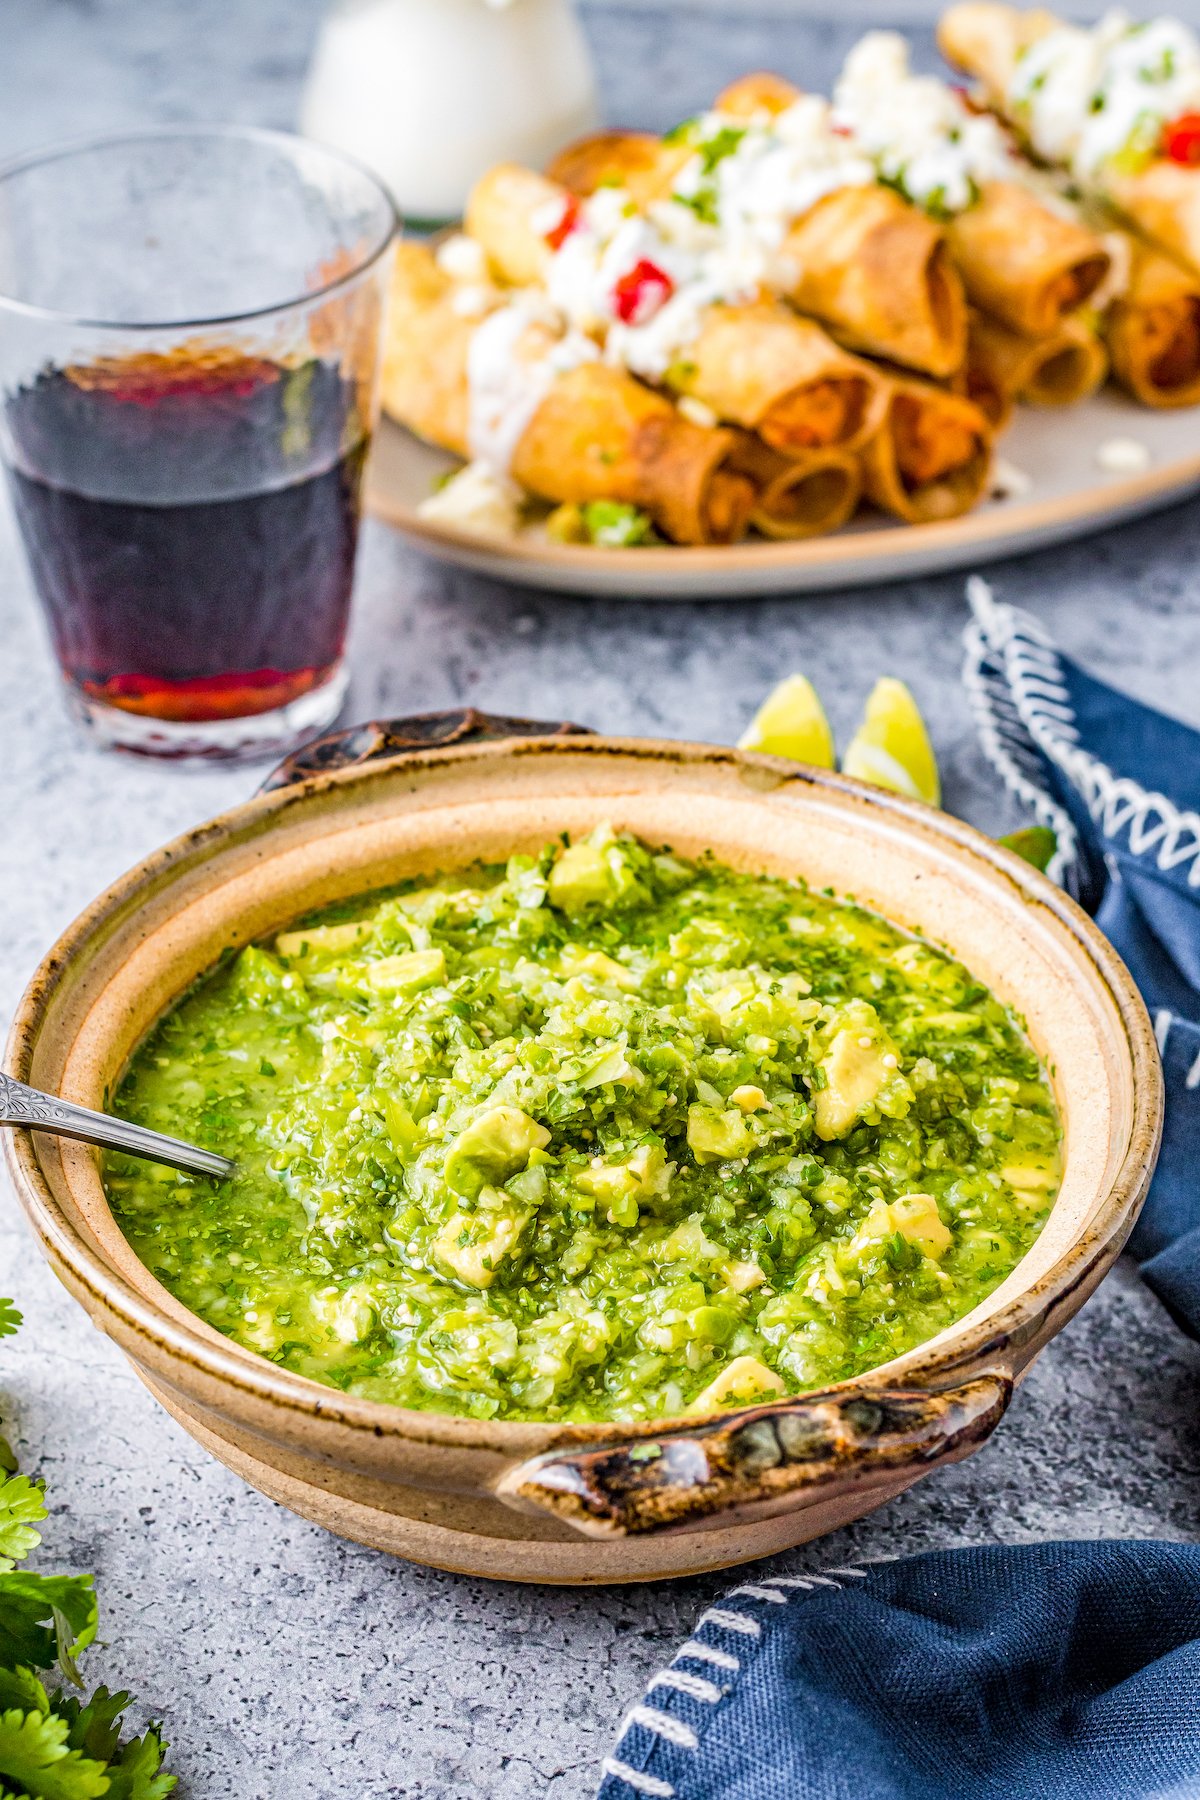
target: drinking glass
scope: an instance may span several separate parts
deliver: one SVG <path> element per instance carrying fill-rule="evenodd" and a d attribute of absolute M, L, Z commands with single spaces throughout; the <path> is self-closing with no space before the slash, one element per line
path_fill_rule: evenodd
<path fill-rule="evenodd" d="M 73 713 L 102 744 L 155 755 L 227 757 L 275 752 L 332 723 L 344 694 L 343 650 L 357 543 L 362 467 L 378 411 L 380 337 L 396 209 L 379 181 L 343 155 L 282 133 L 244 128 L 181 128 L 135 132 L 55 149 L 0 168 L 0 446 L 25 547 Z"/>

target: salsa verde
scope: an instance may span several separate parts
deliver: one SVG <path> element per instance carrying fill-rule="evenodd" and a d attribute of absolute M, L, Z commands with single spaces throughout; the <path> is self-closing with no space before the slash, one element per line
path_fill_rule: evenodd
<path fill-rule="evenodd" d="M 710 1409 L 825 1384 L 880 1364 L 960 1318 L 1003 1279 L 1037 1236 L 1059 1184 L 1059 1124 L 1047 1077 L 1014 1016 L 955 959 L 858 905 L 789 880 L 737 873 L 709 858 L 693 863 L 602 827 L 583 840 L 348 903 L 232 957 L 165 1016 L 135 1057 L 116 1104 L 123 1116 L 235 1156 L 237 1173 L 223 1185 L 114 1157 L 105 1178 L 116 1218 L 142 1261 L 193 1313 L 270 1360 L 351 1394 L 417 1408 L 504 1419 L 633 1419 Z"/>

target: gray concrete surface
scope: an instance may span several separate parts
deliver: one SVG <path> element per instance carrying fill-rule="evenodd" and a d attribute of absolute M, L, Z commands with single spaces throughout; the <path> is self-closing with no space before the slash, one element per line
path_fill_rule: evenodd
<path fill-rule="evenodd" d="M 131 1686 L 166 1723 L 189 1800 L 576 1800 L 590 1793 L 619 1716 L 722 1582 L 578 1593 L 482 1584 L 388 1561 L 296 1521 L 209 1460 L 156 1406 L 41 1266 L 8 1194 L 0 1204 L 0 1291 L 13 1293 L 29 1319 L 20 1338 L 0 1346 L 0 1394 L 27 1466 L 47 1477 L 53 1512 L 40 1562 L 97 1571 L 105 1644 L 88 1659 L 92 1676 Z M 520 712 L 575 716 L 603 728 L 730 740 L 779 674 L 802 667 L 816 680 L 844 737 L 874 676 L 891 671 L 912 683 L 934 727 L 951 807 L 992 831 L 1012 822 L 975 747 L 958 685 L 961 580 L 953 577 L 819 599 L 680 608 L 548 600 L 438 569 L 381 527 L 367 527 L 358 593 L 348 717 L 422 710 L 467 701 Z M 1199 1356 L 1124 1266 L 1046 1353 L 991 1446 L 845 1533 L 779 1562 L 795 1570 L 955 1543 L 1093 1535 L 1193 1537 L 1200 1526 Z M 250 770 L 183 772 L 97 755 L 70 734 L 7 511 L 0 515 L 0 746 L 4 795 L 0 855 L 0 1006 L 6 1012 L 51 939 L 104 883 L 161 840 L 250 791 Z M 287 123 L 314 19 L 313 0 L 4 1 L 0 6 L 0 152 L 80 129 L 149 118 L 215 115 Z M 1200 725 L 1200 504 L 997 569 L 1000 594 L 1034 609 L 1095 671 Z M 615 6 L 592 14 L 614 112 L 657 120 L 677 115 L 736 69 L 781 56 L 821 78 L 851 29 L 741 11 L 736 23 Z"/>

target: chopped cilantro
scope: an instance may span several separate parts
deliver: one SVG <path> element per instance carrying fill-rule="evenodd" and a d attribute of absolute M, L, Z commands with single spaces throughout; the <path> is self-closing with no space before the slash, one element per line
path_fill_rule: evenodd
<path fill-rule="evenodd" d="M 707 175 L 712 173 L 724 159 L 735 152 L 746 135 L 745 128 L 729 126 L 723 126 L 712 137 L 702 141 L 699 146 L 699 151 L 703 173 Z"/>
<path fill-rule="evenodd" d="M 582 509 L 584 528 L 591 543 L 607 547 L 626 547 L 652 544 L 660 542 L 649 516 L 634 506 L 617 502 L 601 500 L 587 503 Z"/>
<path fill-rule="evenodd" d="M 698 140 L 700 129 L 700 122 L 695 116 L 682 121 L 667 132 L 664 137 L 663 142 L 668 145 L 674 146 L 693 143 Z"/>
<path fill-rule="evenodd" d="M 671 197 L 673 201 L 691 210 L 703 223 L 715 226 L 719 223 L 716 188 L 712 183 L 706 183 L 690 195 L 675 191 Z"/>

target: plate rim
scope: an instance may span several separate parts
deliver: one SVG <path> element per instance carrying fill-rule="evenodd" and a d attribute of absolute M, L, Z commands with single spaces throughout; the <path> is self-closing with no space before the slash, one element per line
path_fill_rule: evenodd
<path fill-rule="evenodd" d="M 438 557 L 502 563 L 518 580 L 523 571 L 560 575 L 576 584 L 591 571 L 603 571 L 603 588 L 613 591 L 613 577 L 628 573 L 628 587 L 644 589 L 649 577 L 661 589 L 667 571 L 674 571 L 680 586 L 702 577 L 754 573 L 785 578 L 789 574 L 844 576 L 848 567 L 859 571 L 864 585 L 895 568 L 926 557 L 976 552 L 994 561 L 1010 545 L 1014 555 L 1051 534 L 1059 537 L 1125 517 L 1183 497 L 1200 486 L 1200 446 L 1194 453 L 1117 480 L 1100 480 L 1069 493 L 1039 500 L 1019 500 L 994 511 L 974 511 L 956 519 L 911 525 L 898 522 L 867 532 L 841 532 L 800 540 L 746 542 L 724 546 L 622 547 L 617 561 L 613 550 L 591 545 L 570 545 L 470 532 L 420 517 L 414 508 L 385 494 L 371 477 L 374 458 L 369 462 L 364 490 L 364 511 L 396 528 Z M 385 419 L 380 425 L 423 450 L 436 450 L 395 420 Z"/>

